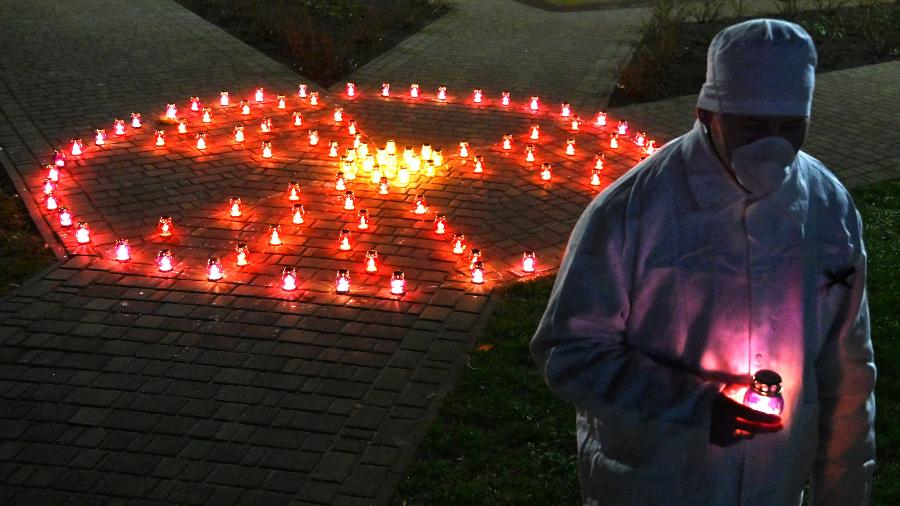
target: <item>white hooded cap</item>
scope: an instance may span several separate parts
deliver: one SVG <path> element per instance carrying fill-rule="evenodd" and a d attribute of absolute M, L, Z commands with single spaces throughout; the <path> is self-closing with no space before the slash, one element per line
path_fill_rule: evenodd
<path fill-rule="evenodd" d="M 745 115 L 794 116 L 810 116 L 817 58 L 816 50 L 809 34 L 797 24 L 773 19 L 756 19 L 743 22 L 724 29 L 715 36 L 708 50 L 706 81 L 701 90 L 697 104 L 699 108 L 714 112 Z"/>

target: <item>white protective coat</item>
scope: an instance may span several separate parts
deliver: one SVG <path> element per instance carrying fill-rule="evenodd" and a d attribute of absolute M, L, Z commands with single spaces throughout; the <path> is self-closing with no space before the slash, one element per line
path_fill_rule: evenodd
<path fill-rule="evenodd" d="M 755 200 L 728 177 L 701 124 L 637 166 L 595 199 L 575 226 L 548 305 L 530 348 L 551 389 L 576 407 L 580 481 L 585 504 L 634 505 L 798 505 L 804 485 L 812 474 L 813 504 L 856 505 L 868 502 L 874 465 L 874 364 L 865 287 L 866 257 L 861 235 L 861 220 L 846 190 L 819 161 L 800 151 L 785 181 L 775 192 Z M 725 382 L 748 382 L 753 371 L 772 368 L 783 377 L 784 429 L 723 448 L 708 443 L 712 400 Z"/>

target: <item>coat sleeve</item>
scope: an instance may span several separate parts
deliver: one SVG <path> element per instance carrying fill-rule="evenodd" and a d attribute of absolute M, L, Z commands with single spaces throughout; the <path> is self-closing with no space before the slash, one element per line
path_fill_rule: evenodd
<path fill-rule="evenodd" d="M 627 245 L 629 232 L 627 202 L 621 191 L 609 196 L 611 188 L 590 205 L 575 226 L 546 310 L 531 343 L 531 352 L 550 388 L 563 399 L 590 414 L 623 424 L 633 421 L 652 419 L 686 424 L 697 427 L 708 427 L 712 402 L 722 384 L 704 381 L 696 375 L 659 362 L 630 344 L 626 330 L 630 309 L 630 283 L 634 254 Z"/>
<path fill-rule="evenodd" d="M 855 224 L 851 223 L 856 254 L 853 263 L 855 270 L 837 316 L 827 335 L 816 364 L 819 395 L 819 444 L 812 482 L 813 505 L 854 505 L 867 504 L 870 500 L 875 458 L 874 424 L 875 412 L 874 388 L 876 375 L 871 337 L 868 304 L 866 292 L 866 255 L 861 236 L 861 220 L 856 212 Z"/>

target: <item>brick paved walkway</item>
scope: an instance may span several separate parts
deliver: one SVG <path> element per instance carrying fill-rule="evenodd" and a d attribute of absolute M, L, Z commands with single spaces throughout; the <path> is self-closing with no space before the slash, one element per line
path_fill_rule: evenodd
<path fill-rule="evenodd" d="M 440 396 L 450 388 L 487 312 L 493 287 L 520 276 L 518 261 L 524 248 L 536 249 L 543 269 L 554 268 L 573 222 L 597 190 L 588 181 L 594 153 L 609 135 L 585 124 L 578 134 L 562 130 L 558 103 L 546 100 L 543 112 L 531 115 L 519 96 L 508 111 L 493 103 L 477 107 L 452 93 L 448 104 L 435 102 L 429 89 L 418 102 L 400 96 L 383 100 L 363 85 L 356 100 L 323 94 L 319 108 L 294 96 L 300 78 L 168 0 L 138 2 L 37 0 L 24 3 L 0 2 L 0 40 L 9 51 L 0 62 L 0 158 L 44 234 L 63 260 L 0 302 L 0 504 L 195 503 L 210 504 L 257 503 L 364 504 L 385 503 L 420 440 Z M 374 147 L 394 138 L 399 146 L 442 145 L 448 162 L 434 177 L 414 176 L 409 187 L 382 196 L 361 180 L 349 184 L 372 214 L 374 226 L 368 233 L 353 229 L 356 246 L 350 253 L 337 250 L 337 232 L 356 218 L 342 211 L 333 185 L 338 162 L 328 156 L 327 141 L 339 139 L 342 152 L 352 138 L 331 120 L 333 107 L 342 105 Z M 92 244 L 81 246 L 44 205 L 41 187 L 51 149 L 68 148 L 73 135 L 85 139 L 86 153 L 69 157 L 55 195 L 92 229 Z M 488 283 L 480 287 L 469 283 L 468 261 L 449 252 L 449 241 L 431 233 L 431 214 L 420 220 L 410 210 L 418 191 L 424 191 L 432 208 L 446 213 L 451 231 L 465 233 L 471 246 L 485 251 Z M 190 95 L 212 104 L 213 122 L 205 128 L 197 113 L 185 112 L 190 133 L 181 135 L 160 117 L 166 103 L 176 103 L 184 112 Z M 248 116 L 215 105 L 219 90 L 230 90 L 237 101 L 262 85 L 271 97 Z M 522 157 L 530 124 L 541 124 L 536 159 L 554 163 L 553 183 L 543 183 Z M 620 151 L 608 152 L 603 187 L 633 164 L 640 153 L 624 136 Z M 291 224 L 286 189 L 291 178 L 300 181 L 308 221 L 299 227 Z M 411 288 L 401 299 L 388 294 L 386 270 L 404 269 Z M 452 156 L 462 139 L 485 158 L 485 174 L 474 175 L 472 161 Z M 146 125 L 112 136 L 112 120 L 140 110 Z M 301 289 L 288 293 L 277 287 L 282 265 L 297 266 Z M 208 282 L 204 265 L 211 255 L 223 256 L 227 277 L 220 282 Z M 361 270 L 363 251 L 376 246 L 385 265 L 371 276 Z M 337 268 L 350 267 L 355 288 L 346 296 L 332 289 Z M 175 252 L 175 271 L 160 274 L 152 262 L 162 247 Z M 132 262 L 114 261 L 114 241 L 127 237 L 135 251 Z M 237 269 L 232 251 L 238 241 L 250 244 L 251 265 Z M 230 195 L 240 195 L 248 210 L 241 218 L 229 218 L 225 208 Z M 163 214 L 173 216 L 176 234 L 168 239 L 156 233 L 156 223 Z M 269 223 L 280 223 L 285 244 L 276 248 L 265 243 Z M 91 145 L 94 128 L 105 128 L 111 133 L 107 147 Z M 231 140 L 232 127 L 244 122 L 248 140 L 241 146 Z M 203 127 L 210 132 L 206 151 L 195 149 L 193 136 Z M 290 110 L 302 110 L 305 126 L 298 131 L 288 125 Z M 263 138 L 272 139 L 275 158 L 263 161 L 259 148 Z M 273 116 L 275 132 L 264 136 L 257 127 L 263 116 Z M 323 140 L 314 148 L 306 141 L 306 128 L 318 128 Z M 279 111 L 271 98 L 278 91 L 289 95 L 287 110 Z M 576 138 L 579 152 L 571 158 L 562 152 L 567 138 Z M 499 142 L 505 133 L 514 134 L 514 151 L 504 153 Z M 167 146 L 155 148 L 152 132 L 165 129 Z"/>
<path fill-rule="evenodd" d="M 900 93 L 896 83 L 900 82 L 900 60 L 821 74 L 817 77 L 810 131 L 804 150 L 823 161 L 847 186 L 857 186 L 892 179 L 900 178 L 900 132 L 896 128 L 896 105 L 900 99 Z M 639 104 L 610 110 L 611 114 L 641 125 L 651 125 L 654 133 L 667 141 L 685 132 L 693 122 L 697 96 L 691 95 L 651 103 Z"/>

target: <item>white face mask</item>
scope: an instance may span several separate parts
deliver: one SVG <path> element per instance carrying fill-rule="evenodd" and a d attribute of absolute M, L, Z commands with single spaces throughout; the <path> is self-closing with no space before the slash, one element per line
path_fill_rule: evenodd
<path fill-rule="evenodd" d="M 778 188 L 788 176 L 790 166 L 797 154 L 793 146 L 783 137 L 769 136 L 732 150 L 731 164 L 738 182 L 749 191 L 755 195 L 762 195 L 770 193 Z"/>

